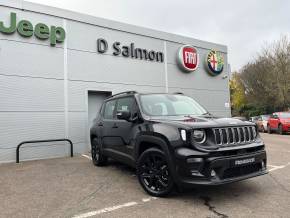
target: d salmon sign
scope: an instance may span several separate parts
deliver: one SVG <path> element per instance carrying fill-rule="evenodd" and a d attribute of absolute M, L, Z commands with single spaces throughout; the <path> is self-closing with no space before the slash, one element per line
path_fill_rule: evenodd
<path fill-rule="evenodd" d="M 183 71 L 187 72 L 191 72 L 196 70 L 199 64 L 199 56 L 196 49 L 193 47 L 189 45 L 185 45 L 179 48 L 177 58 L 178 64 Z"/>
<path fill-rule="evenodd" d="M 220 74 L 223 70 L 224 66 L 224 61 L 223 57 L 221 53 L 215 50 L 211 50 L 206 57 L 206 65 L 208 69 L 208 71 L 212 76 L 216 76 Z"/>

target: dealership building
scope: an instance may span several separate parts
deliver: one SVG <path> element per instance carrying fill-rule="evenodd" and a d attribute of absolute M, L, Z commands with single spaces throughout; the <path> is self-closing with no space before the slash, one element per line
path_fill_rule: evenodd
<path fill-rule="evenodd" d="M 0 163 L 15 161 L 16 146 L 23 141 L 65 138 L 70 139 L 74 145 L 74 152 L 80 154 L 88 152 L 90 147 L 89 136 L 89 129 L 103 100 L 112 94 L 129 90 L 141 92 L 168 93 L 181 92 L 192 97 L 205 107 L 211 113 L 218 116 L 231 116 L 228 80 L 227 47 L 226 46 L 186 37 L 113 21 L 55 8 L 18 0 L 0 0 Z M 27 160 L 68 156 L 70 150 L 67 142 L 47 142 L 23 145 L 20 150 L 20 160 Z"/>

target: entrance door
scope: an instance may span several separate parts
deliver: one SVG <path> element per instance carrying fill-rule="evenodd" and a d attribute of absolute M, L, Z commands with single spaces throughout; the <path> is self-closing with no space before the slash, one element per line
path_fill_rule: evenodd
<path fill-rule="evenodd" d="M 96 118 L 99 111 L 101 107 L 104 100 L 105 99 L 111 95 L 113 94 L 111 92 L 107 92 L 89 91 L 88 94 L 88 136 L 89 138 L 90 131 L 89 131 L 93 123 L 93 120 Z"/>

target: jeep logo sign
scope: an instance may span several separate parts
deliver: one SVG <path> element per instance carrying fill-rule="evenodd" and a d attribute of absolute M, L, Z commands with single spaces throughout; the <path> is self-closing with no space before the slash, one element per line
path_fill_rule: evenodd
<path fill-rule="evenodd" d="M 193 47 L 189 45 L 185 45 L 178 49 L 177 60 L 178 64 L 181 69 L 186 72 L 191 72 L 197 69 L 199 62 L 199 57 L 196 49 Z"/>
<path fill-rule="evenodd" d="M 34 26 L 29 20 L 21 20 L 17 22 L 17 14 L 12 12 L 10 14 L 10 23 L 6 24 L 5 25 L 3 21 L 0 21 L 0 33 L 7 34 L 12 34 L 16 32 L 23 37 L 29 38 L 33 36 L 33 35 L 37 38 L 41 40 L 49 40 L 51 46 L 56 46 L 57 43 L 61 43 L 64 42 L 66 35 L 65 30 L 61 27 L 53 26 L 49 26 L 43 23 L 39 23 Z"/>

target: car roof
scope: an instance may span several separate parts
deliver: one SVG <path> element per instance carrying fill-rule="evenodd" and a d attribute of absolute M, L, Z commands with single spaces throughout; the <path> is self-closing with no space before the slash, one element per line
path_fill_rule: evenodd
<path fill-rule="evenodd" d="M 172 93 L 164 93 L 166 92 L 162 93 L 163 92 L 157 93 L 142 93 L 134 91 L 127 91 L 123 92 L 117 93 L 105 99 L 105 101 L 107 101 L 120 98 L 123 97 L 138 95 L 153 95 L 160 94 L 177 95 L 182 95 L 184 94 L 180 92 Z"/>

